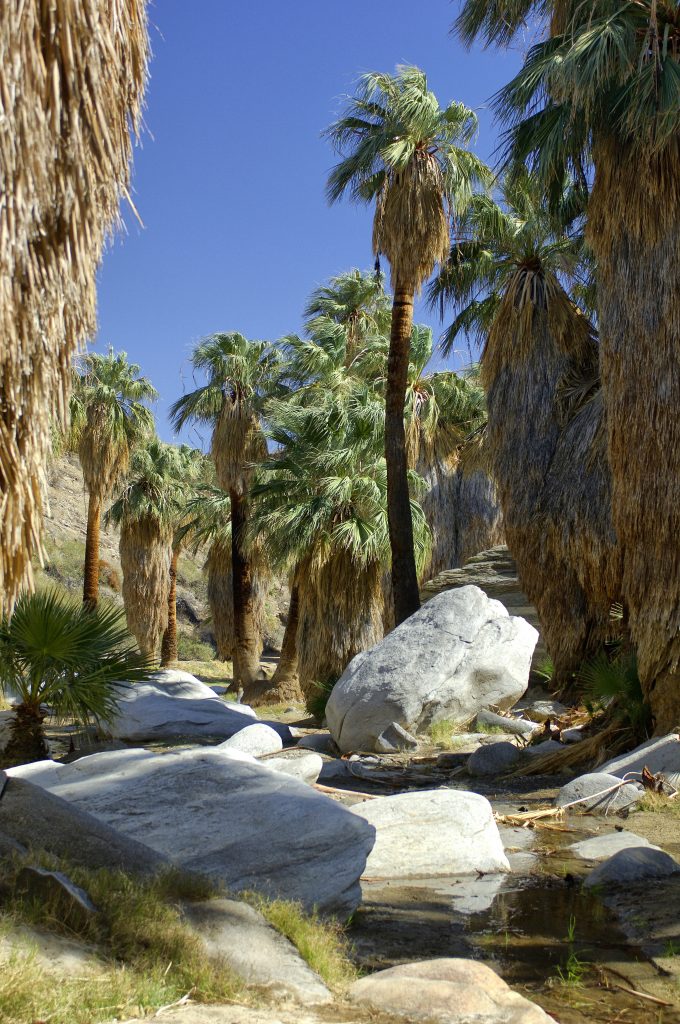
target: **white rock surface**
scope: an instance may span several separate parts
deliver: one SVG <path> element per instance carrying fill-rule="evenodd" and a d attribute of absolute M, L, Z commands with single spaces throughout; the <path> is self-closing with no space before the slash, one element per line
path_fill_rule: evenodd
<path fill-rule="evenodd" d="M 599 886 L 629 885 L 650 879 L 667 877 L 680 872 L 680 864 L 662 850 L 652 846 L 638 846 L 624 849 L 620 851 L 593 870 L 584 881 L 584 886 L 588 888 Z"/>
<path fill-rule="evenodd" d="M 650 740 L 627 753 L 611 760 L 602 766 L 600 770 L 621 778 L 629 772 L 641 773 L 645 765 L 654 774 L 662 772 L 673 786 L 680 786 L 680 734 L 670 734 L 666 736 Z"/>
<path fill-rule="evenodd" d="M 289 775 L 309 784 L 315 783 L 318 779 L 324 764 L 322 757 L 313 751 L 296 751 L 294 755 L 292 753 L 286 756 L 265 758 L 260 763 L 263 767 Z"/>
<path fill-rule="evenodd" d="M 354 983 L 348 992 L 351 1000 L 376 1012 L 403 1017 L 413 1020 L 434 1020 L 446 1024 L 553 1024 L 553 1020 L 539 1007 L 513 991 L 492 969 L 478 961 L 442 958 L 401 965 L 377 972 Z"/>
<path fill-rule="evenodd" d="M 573 854 L 584 860 L 604 860 L 613 856 L 622 850 L 637 848 L 657 849 L 659 848 L 650 844 L 647 839 L 630 832 L 624 830 L 598 836 L 572 844 L 569 848 Z"/>
<path fill-rule="evenodd" d="M 252 723 L 257 714 L 247 705 L 230 705 L 215 695 L 210 688 L 188 673 L 172 670 L 166 670 L 155 674 L 148 682 L 134 684 L 124 690 L 118 702 L 119 714 L 108 726 L 109 733 L 115 738 L 135 742 L 174 738 L 191 739 L 212 737 L 226 739 Z"/>
<path fill-rule="evenodd" d="M 249 889 L 300 902 L 309 910 L 316 905 L 322 913 L 349 914 L 360 902 L 359 880 L 374 840 L 374 829 L 363 819 L 297 779 L 263 767 L 227 757 L 216 748 L 202 747 L 156 755 L 144 750 L 116 751 L 84 757 L 70 764 L 12 769 L 11 773 L 24 776 L 168 858 L 178 866 L 216 878 L 234 892 Z"/>
<path fill-rule="evenodd" d="M 369 878 L 431 877 L 482 872 L 488 873 L 509 871 L 509 866 L 490 804 L 484 797 L 467 791 L 441 790 L 407 793 L 376 798 L 351 807 L 352 812 L 375 828 L 375 843 L 366 863 L 365 875 Z"/>
<path fill-rule="evenodd" d="M 502 716 L 487 710 L 482 710 L 476 717 L 477 724 L 483 726 L 490 726 L 497 729 L 501 729 L 505 732 L 516 735 L 525 736 L 530 736 L 540 728 L 539 724 L 519 718 Z"/>
<path fill-rule="evenodd" d="M 620 785 L 621 781 L 618 777 L 604 772 L 587 773 L 571 781 L 562 787 L 557 794 L 556 803 L 560 808 L 577 800 L 584 801 L 569 809 L 569 813 L 584 813 L 593 810 L 603 813 L 620 811 L 635 805 L 643 796 L 643 788 L 635 784 Z M 618 785 L 617 789 L 611 791 L 612 787 Z"/>
<path fill-rule="evenodd" d="M 303 1004 L 324 1004 L 332 1001 L 332 995 L 319 977 L 312 971 L 289 940 L 272 928 L 257 910 L 241 902 L 227 899 L 216 899 L 205 902 L 185 904 L 182 909 L 184 918 L 198 935 L 208 956 L 223 960 L 247 983 L 265 989 L 270 996 L 292 998 Z"/>
<path fill-rule="evenodd" d="M 326 711 L 329 730 L 342 751 L 375 749 L 376 740 L 393 721 L 412 734 L 423 732 L 435 721 L 469 722 L 481 709 L 505 710 L 511 707 L 526 689 L 532 653 L 538 637 L 537 631 L 522 618 L 510 617 L 501 602 L 491 600 L 475 586 L 440 593 L 368 651 L 355 656 L 331 692 Z"/>
<path fill-rule="evenodd" d="M 250 754 L 254 757 L 259 757 L 281 751 L 283 746 L 281 736 L 270 726 L 260 722 L 247 726 L 222 743 L 218 745 L 216 749 L 236 750 Z"/>

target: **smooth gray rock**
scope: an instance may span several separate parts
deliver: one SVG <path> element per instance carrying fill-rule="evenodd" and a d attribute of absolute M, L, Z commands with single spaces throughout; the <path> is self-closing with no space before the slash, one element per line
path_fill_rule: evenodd
<path fill-rule="evenodd" d="M 561 742 L 565 744 L 570 744 L 583 741 L 584 737 L 582 727 L 573 727 L 571 728 L 561 730 L 560 737 Z"/>
<path fill-rule="evenodd" d="M 360 979 L 350 987 L 349 996 L 352 1001 L 371 1010 L 384 1014 L 405 1017 L 411 1020 L 433 1020 L 446 1024 L 547 1024 L 554 1024 L 553 1020 L 539 1007 L 513 991 L 491 968 L 476 960 L 441 958 L 396 966 Z"/>
<path fill-rule="evenodd" d="M 0 800 L 0 834 L 24 847 L 49 852 L 74 864 L 92 869 L 120 869 L 135 875 L 149 876 L 168 866 L 169 858 L 102 822 L 99 818 L 20 777 L 10 777 Z"/>
<path fill-rule="evenodd" d="M 637 846 L 621 850 L 593 870 L 584 881 L 585 887 L 628 885 L 650 879 L 667 877 L 680 872 L 680 864 L 662 850 L 651 846 Z"/>
<path fill-rule="evenodd" d="M 510 870 L 490 804 L 484 797 L 468 792 L 442 789 L 433 791 L 405 793 L 377 798 L 352 806 L 351 811 L 369 823 L 375 829 L 375 842 L 366 864 L 365 875 L 370 878 L 432 877 L 480 872 L 502 872 Z"/>
<path fill-rule="evenodd" d="M 283 745 L 281 737 L 272 727 L 259 721 L 258 723 L 248 725 L 223 743 L 218 745 L 218 749 L 226 749 L 237 750 L 258 757 L 278 752 L 282 750 Z"/>
<path fill-rule="evenodd" d="M 376 740 L 375 745 L 375 751 L 382 753 L 393 753 L 401 751 L 412 750 L 418 748 L 418 740 L 403 728 L 397 722 L 392 722 L 381 734 Z"/>
<path fill-rule="evenodd" d="M 523 708 L 523 712 L 527 718 L 536 723 L 542 723 L 549 719 L 553 720 L 559 718 L 568 712 L 568 708 L 559 702 L 550 700 L 551 701 L 537 701 Z"/>
<path fill-rule="evenodd" d="M 654 774 L 661 772 L 666 776 L 671 785 L 680 787 L 680 734 L 670 734 L 666 736 L 650 740 L 627 753 L 611 760 L 601 767 L 601 771 L 623 778 L 629 772 L 640 773 L 645 766 Z"/>
<path fill-rule="evenodd" d="M 522 719 L 502 716 L 487 710 L 482 710 L 476 717 L 477 724 L 483 726 L 489 726 L 501 729 L 510 734 L 529 737 L 535 733 L 541 727 L 536 723 Z"/>
<path fill-rule="evenodd" d="M 306 735 L 300 738 L 297 742 L 296 746 L 303 749 L 312 750 L 322 754 L 333 756 L 337 754 L 337 748 L 329 732 L 320 732 Z"/>
<path fill-rule="evenodd" d="M 441 593 L 402 623 L 373 648 L 356 656 L 331 691 L 326 711 L 330 732 L 341 751 L 374 750 L 377 739 L 394 721 L 410 733 L 422 733 L 435 721 L 469 722 L 482 708 L 508 709 L 526 689 L 533 649 L 538 635 L 535 629 L 522 619 L 510 617 L 501 602 L 491 600 L 476 586 Z"/>
<path fill-rule="evenodd" d="M 263 767 L 280 772 L 298 779 L 308 784 L 313 784 L 318 780 L 324 765 L 322 757 L 317 752 L 300 750 L 286 756 L 265 758 L 260 762 Z"/>
<path fill-rule="evenodd" d="M 516 765 L 521 759 L 521 752 L 516 745 L 505 740 L 481 746 L 471 754 L 467 764 L 467 770 L 469 774 L 476 777 L 495 776 L 501 775 Z"/>
<path fill-rule="evenodd" d="M 524 752 L 529 756 L 535 756 L 556 753 L 564 750 L 564 746 L 556 740 L 548 739 L 540 743 L 526 747 Z"/>
<path fill-rule="evenodd" d="M 639 802 L 643 794 L 642 788 L 634 784 L 620 785 L 621 781 L 618 777 L 604 772 L 587 773 L 571 781 L 561 788 L 557 794 L 556 803 L 559 808 L 578 800 L 587 799 L 573 807 L 569 808 L 570 813 L 584 813 L 594 810 L 602 813 L 620 811 L 633 806 Z M 607 793 L 606 791 L 618 785 L 618 788 Z"/>
<path fill-rule="evenodd" d="M 97 909 L 84 889 L 76 885 L 62 872 L 48 870 L 34 865 L 26 865 L 17 873 L 15 887 L 17 892 L 42 902 L 58 900 L 59 919 L 75 927 L 81 926 L 90 918 L 97 913 Z"/>
<path fill-rule="evenodd" d="M 183 905 L 182 912 L 185 919 L 199 937 L 209 958 L 222 959 L 248 984 L 266 989 L 270 996 L 292 998 L 303 1004 L 324 1004 L 332 1001 L 331 993 L 320 979 L 305 962 L 290 941 L 271 927 L 258 911 L 244 903 L 227 899 L 216 899 L 208 901 Z"/>
<path fill-rule="evenodd" d="M 300 781 L 257 764 L 233 759 L 214 747 L 200 747 L 157 755 L 143 750 L 118 751 L 85 757 L 68 765 L 46 765 L 32 776 L 59 796 L 170 859 L 176 866 L 213 877 L 234 892 L 253 889 L 270 896 L 300 901 L 310 911 L 315 905 L 323 913 L 349 914 L 360 902 L 359 880 L 374 840 L 374 830 L 356 815 Z"/>
<path fill-rule="evenodd" d="M 603 835 L 599 835 L 573 844 L 569 848 L 574 855 L 585 860 L 605 860 L 622 850 L 640 847 L 658 849 L 650 844 L 647 839 L 625 830 L 621 830 Z"/>

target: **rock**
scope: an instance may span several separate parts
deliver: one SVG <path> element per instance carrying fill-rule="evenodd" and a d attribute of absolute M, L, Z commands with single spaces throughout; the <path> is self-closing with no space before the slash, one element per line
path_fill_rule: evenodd
<path fill-rule="evenodd" d="M 149 876 L 168 866 L 168 858 L 120 832 L 78 807 L 19 777 L 10 777 L 0 800 L 0 834 L 24 847 L 47 851 L 74 864 L 92 869 L 121 869 L 131 874 Z"/>
<path fill-rule="evenodd" d="M 659 849 L 652 846 L 646 839 L 628 831 L 618 831 L 598 836 L 572 844 L 569 848 L 574 855 L 585 860 L 605 860 L 622 850 L 641 847 L 653 849 Z"/>
<path fill-rule="evenodd" d="M 375 742 L 375 750 L 381 753 L 392 753 L 407 750 L 415 750 L 418 746 L 418 740 L 403 728 L 397 722 L 392 722 L 377 738 Z"/>
<path fill-rule="evenodd" d="M 667 877 L 680 872 L 680 865 L 665 852 L 655 847 L 641 845 L 621 850 L 593 870 L 584 881 L 584 887 L 627 885 L 649 879 Z"/>
<path fill-rule="evenodd" d="M 671 734 L 664 737 L 650 740 L 626 754 L 611 760 L 602 766 L 601 771 L 623 778 L 629 772 L 641 773 L 645 765 L 654 774 L 661 772 L 666 776 L 671 785 L 680 787 L 680 734 Z"/>
<path fill-rule="evenodd" d="M 501 775 L 516 765 L 521 758 L 521 751 L 511 742 L 501 741 L 481 746 L 471 754 L 467 764 L 467 770 L 470 775 L 478 777 Z"/>
<path fill-rule="evenodd" d="M 326 986 L 305 962 L 291 942 L 269 925 L 258 911 L 244 903 L 227 899 L 215 899 L 206 902 L 185 904 L 182 909 L 184 918 L 199 936 L 208 956 L 224 960 L 247 984 L 265 988 L 269 994 L 278 998 L 290 997 L 303 1004 L 316 1004 L 332 1002 L 332 997 Z"/>
<path fill-rule="evenodd" d="M 275 753 L 282 750 L 283 745 L 281 737 L 274 729 L 263 723 L 258 723 L 246 726 L 226 741 L 218 745 L 217 749 L 237 750 L 250 754 L 254 757 L 258 757 L 268 754 Z"/>
<path fill-rule="evenodd" d="M 542 755 L 556 753 L 564 750 L 564 746 L 556 740 L 550 739 L 545 740 L 545 741 L 528 746 L 525 749 L 525 753 L 530 756 Z"/>
<path fill-rule="evenodd" d="M 507 984 L 489 967 L 477 961 L 461 959 L 443 958 L 401 965 L 377 972 L 356 982 L 350 987 L 349 996 L 352 1001 L 376 1012 L 419 1020 L 433 1020 L 448 1024 L 516 1024 L 553 1024 L 552 1019 L 542 1009 L 511 990 Z"/>
<path fill-rule="evenodd" d="M 300 738 L 296 745 L 301 748 L 316 751 L 322 754 L 327 754 L 331 756 L 337 755 L 337 748 L 329 732 L 320 732 L 307 735 Z"/>
<path fill-rule="evenodd" d="M 564 744 L 568 744 L 580 742 L 584 739 L 582 727 L 575 727 L 561 730 L 560 735 L 560 741 Z"/>
<path fill-rule="evenodd" d="M 570 812 L 583 813 L 591 810 L 617 812 L 635 805 L 642 798 L 643 789 L 634 784 L 620 785 L 621 780 L 616 776 L 603 772 L 597 772 L 583 775 L 569 782 L 559 790 L 556 800 L 557 806 L 561 807 L 583 798 L 588 798 L 574 807 L 569 808 Z M 616 790 L 611 791 L 611 787 L 619 785 Z"/>
<path fill-rule="evenodd" d="M 526 737 L 532 735 L 539 727 L 536 723 L 517 718 L 501 716 L 487 710 L 482 710 L 476 717 L 476 722 L 478 726 L 489 726 L 501 729 L 506 732 L 512 734 Z"/>
<path fill-rule="evenodd" d="M 85 890 L 74 884 L 68 876 L 58 871 L 50 871 L 37 866 L 27 865 L 20 870 L 16 877 L 16 891 L 40 902 L 56 904 L 60 922 L 68 924 L 76 929 L 83 926 L 97 911 Z"/>
<path fill-rule="evenodd" d="M 549 719 L 553 720 L 558 719 L 568 712 L 569 708 L 557 701 L 537 701 L 523 708 L 523 712 L 527 718 L 536 723 L 543 723 Z"/>
<path fill-rule="evenodd" d="M 360 901 L 359 880 L 374 840 L 374 830 L 358 816 L 298 780 L 260 765 L 232 759 L 213 746 L 159 754 L 138 750 L 113 752 L 86 757 L 68 765 L 56 765 L 51 772 L 43 770 L 41 782 L 58 796 L 170 859 L 177 867 L 212 877 L 234 892 L 253 889 L 269 896 L 300 901 L 309 911 L 316 905 L 321 913 L 350 914 Z M 0 831 L 4 827 L 1 813 L 4 798 L 0 802 Z"/>
<path fill-rule="evenodd" d="M 320 755 L 312 751 L 306 752 L 302 750 L 292 756 L 266 758 L 260 762 L 263 767 L 289 775 L 309 784 L 315 783 L 320 776 L 324 763 Z"/>
<path fill-rule="evenodd" d="M 522 619 L 510 617 L 503 605 L 486 597 L 476 586 L 440 593 L 385 637 L 378 645 L 354 658 L 332 690 L 325 712 L 332 737 L 343 752 L 354 750 L 374 751 L 377 738 L 394 722 L 411 733 L 424 732 L 432 723 L 442 720 L 468 722 L 482 709 L 492 707 L 501 710 L 511 707 L 526 689 L 532 652 L 537 638 L 536 630 Z"/>
<path fill-rule="evenodd" d="M 352 806 L 351 811 L 375 828 L 375 843 L 366 863 L 365 876 L 372 878 L 431 877 L 482 872 L 488 873 L 509 871 L 509 867 L 489 802 L 478 794 L 451 790 L 435 790 L 380 797 Z"/>

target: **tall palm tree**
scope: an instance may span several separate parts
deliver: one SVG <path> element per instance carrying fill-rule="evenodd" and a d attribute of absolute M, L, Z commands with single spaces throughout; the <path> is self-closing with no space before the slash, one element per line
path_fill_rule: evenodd
<path fill-rule="evenodd" d="M 96 329 L 96 273 L 108 233 L 118 219 L 120 196 L 129 197 L 131 133 L 139 124 L 149 52 L 145 0 L 90 0 L 60 5 L 6 0 L 0 12 L 0 87 L 1 105 L 0 159 L 3 199 L 0 211 L 0 379 L 3 383 L 0 413 L 0 607 L 10 609 L 40 545 L 44 467 L 49 453 L 51 419 L 65 425 L 71 381 L 70 366 L 73 354 Z"/>
<path fill-rule="evenodd" d="M 270 435 L 276 448 L 261 467 L 253 490 L 254 504 L 251 529 L 266 536 L 269 553 L 275 565 L 283 567 L 295 566 L 298 606 L 297 645 L 299 682 L 307 700 L 314 698 L 317 686 L 335 682 L 353 656 L 376 642 L 382 634 L 382 575 L 389 562 L 390 553 L 387 523 L 385 464 L 382 455 L 384 408 L 379 391 L 356 382 L 351 393 L 316 392 L 314 403 L 297 401 L 277 402 L 269 409 Z M 415 522 L 418 562 L 423 562 L 428 546 L 428 532 L 419 505 L 415 501 L 411 510 Z"/>
<path fill-rule="evenodd" d="M 597 381 L 597 346 L 591 323 L 564 290 L 584 281 L 582 234 L 577 223 L 572 233 L 564 230 L 544 199 L 541 189 L 526 173 L 518 173 L 504 180 L 500 206 L 487 197 L 479 197 L 472 205 L 448 263 L 430 289 L 430 299 L 443 307 L 450 301 L 457 315 L 444 338 L 448 349 L 462 330 L 486 339 L 481 368 L 488 409 L 486 437 L 491 472 L 498 485 L 508 545 L 516 559 L 523 586 L 539 613 L 546 643 L 556 667 L 555 682 L 564 683 L 607 634 L 609 607 L 620 595 L 619 566 L 610 516 L 610 478 L 602 441 L 600 400 L 594 384 L 568 414 L 567 390 L 580 380 Z M 564 208 L 577 209 L 570 187 L 564 190 Z"/>
<path fill-rule="evenodd" d="M 157 393 L 147 378 L 140 375 L 140 366 L 128 362 L 126 352 L 114 353 L 110 348 L 106 354 L 89 353 L 83 358 L 76 377 L 76 383 L 71 401 L 72 429 L 77 438 L 78 452 L 88 496 L 88 504 L 83 596 L 84 603 L 94 606 L 98 599 L 99 575 L 99 541 L 102 507 L 127 471 L 133 446 L 154 433 L 153 415 L 145 403 L 157 399 Z"/>
<path fill-rule="evenodd" d="M 161 643 L 161 667 L 165 667 L 178 660 L 177 615 L 177 575 L 179 558 L 185 543 L 186 535 L 184 527 L 191 515 L 191 502 L 198 484 L 206 477 L 206 458 L 201 451 L 182 444 L 178 449 L 178 471 L 180 475 L 181 490 L 178 497 L 175 519 L 169 573 L 168 608 L 168 619 Z"/>
<path fill-rule="evenodd" d="M 475 184 L 490 182 L 491 174 L 484 164 L 467 149 L 478 129 L 475 114 L 459 102 L 442 108 L 428 87 L 425 74 L 416 67 L 399 67 L 395 75 L 371 72 L 361 78 L 356 95 L 349 100 L 345 114 L 325 131 L 342 158 L 328 178 L 328 197 L 332 203 L 348 192 L 355 201 L 374 202 L 373 247 L 376 255 L 384 253 L 390 263 L 394 297 L 392 313 L 386 394 L 385 454 L 387 469 L 390 544 L 392 553 L 392 582 L 396 621 L 401 622 L 420 607 L 415 561 L 408 481 L 404 412 L 414 297 L 436 266 L 447 258 L 449 248 L 451 216 L 467 208 Z"/>
<path fill-rule="evenodd" d="M 613 521 L 623 558 L 623 598 L 637 655 L 640 677 L 660 732 L 674 727 L 680 714 L 680 579 L 674 556 L 680 524 L 680 429 L 677 412 L 680 396 L 680 378 L 675 369 L 680 359 L 680 10 L 672 0 L 619 4 L 598 0 L 585 6 L 564 2 L 553 37 L 531 49 L 519 74 L 499 95 L 499 113 L 510 125 L 507 141 L 513 159 L 523 158 L 548 186 L 565 165 L 594 166 L 594 181 L 588 212 L 587 235 L 596 259 L 602 393 L 612 485 Z"/>
<path fill-rule="evenodd" d="M 143 654 L 155 659 L 162 635 L 168 624 L 168 598 L 170 587 L 170 568 L 173 533 L 186 493 L 186 454 L 177 447 L 153 438 L 146 446 L 135 449 L 132 456 L 128 478 L 123 490 L 106 514 L 106 519 L 120 528 L 120 553 L 123 576 L 122 594 L 129 628 L 135 637 Z"/>
<path fill-rule="evenodd" d="M 244 689 L 256 679 L 259 668 L 260 641 L 255 618 L 253 566 L 245 547 L 245 535 L 248 516 L 249 490 L 253 465 L 266 456 L 266 444 L 261 425 L 261 415 L 266 398 L 280 387 L 283 356 L 267 342 L 249 340 L 237 332 L 214 334 L 198 344 L 192 356 L 192 366 L 207 377 L 207 382 L 179 399 L 171 408 L 171 417 L 176 430 L 191 422 L 206 423 L 212 427 L 211 450 L 219 486 L 229 494 L 231 511 L 234 627 L 234 678 Z"/>

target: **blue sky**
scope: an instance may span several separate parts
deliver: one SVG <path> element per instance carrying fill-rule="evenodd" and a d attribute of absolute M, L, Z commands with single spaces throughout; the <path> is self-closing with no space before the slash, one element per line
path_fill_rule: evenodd
<path fill-rule="evenodd" d="M 329 209 L 324 196 L 325 179 L 335 157 L 319 133 L 337 116 L 359 73 L 370 70 L 392 71 L 398 62 L 421 65 L 441 103 L 457 99 L 476 109 L 481 123 L 477 152 L 489 160 L 497 142 L 487 100 L 519 67 L 520 53 L 475 50 L 469 53 L 447 32 L 457 8 L 446 0 L 345 0 L 342 4 L 319 0 L 238 4 L 222 0 L 157 0 L 150 8 L 153 55 L 143 137 L 135 152 L 134 201 L 144 223 L 143 230 L 128 209 L 123 211 L 127 231 L 119 235 L 106 253 L 99 277 L 99 331 L 95 347 L 125 349 L 151 378 L 162 396 L 156 408 L 160 436 L 173 440 L 166 409 L 192 382 L 188 356 L 198 338 L 218 330 L 239 330 L 248 337 L 273 339 L 300 328 L 301 310 L 310 291 L 331 276 L 355 266 L 371 267 L 371 211 L 344 202 Z M 437 318 L 421 308 L 419 318 L 441 331 Z"/>

